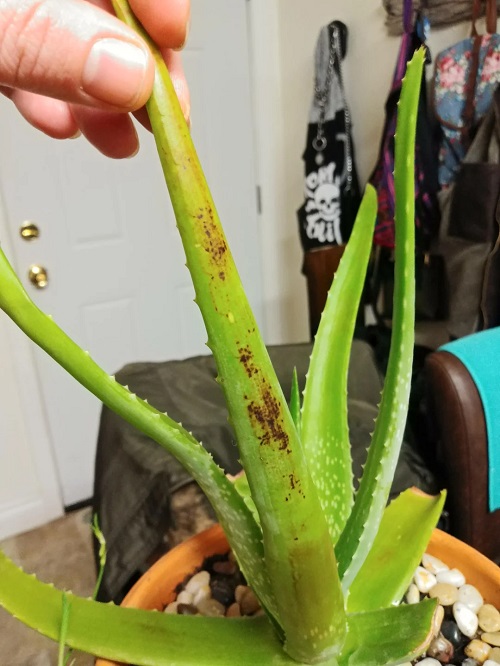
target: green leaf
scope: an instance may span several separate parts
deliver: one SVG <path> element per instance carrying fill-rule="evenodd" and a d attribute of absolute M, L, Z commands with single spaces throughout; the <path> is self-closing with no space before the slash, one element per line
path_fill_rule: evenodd
<path fill-rule="evenodd" d="M 345 646 L 339 659 L 339 666 L 391 666 L 411 661 L 416 657 L 422 654 L 432 639 L 433 631 L 433 621 L 437 604 L 436 600 L 426 600 L 416 605 L 403 605 L 396 607 L 348 616 L 349 630 Z"/>
<path fill-rule="evenodd" d="M 414 342 L 415 283 L 414 172 L 415 137 L 418 103 L 424 64 L 424 53 L 421 49 L 416 52 L 408 66 L 404 80 L 398 110 L 395 156 L 396 219 L 395 282 L 391 345 L 389 359 L 380 408 L 367 460 L 353 509 L 336 547 L 342 584 L 344 591 L 348 589 L 367 556 L 375 537 L 386 505 L 400 450 L 407 416 L 411 377 Z"/>
<path fill-rule="evenodd" d="M 351 613 L 374 610 L 397 604 L 401 601 L 406 590 L 428 544 L 429 540 L 442 512 L 446 496 L 445 491 L 436 496 L 427 495 L 414 488 L 405 491 L 389 504 L 385 510 L 379 530 L 369 554 L 349 590 L 347 609 Z"/>
<path fill-rule="evenodd" d="M 301 429 L 301 404 L 300 391 L 296 367 L 294 367 L 292 379 L 291 393 L 289 406 L 291 415 L 296 428 L 300 437 Z"/>
<path fill-rule="evenodd" d="M 31 301 L 2 251 L 0 249 L 0 306 L 28 336 L 101 401 L 135 427 L 158 443 L 179 460 L 198 483 L 209 499 L 226 534 L 241 567 L 265 607 L 275 617 L 277 612 L 265 566 L 261 530 L 230 481 L 194 437 L 166 415 L 161 413 L 122 386 L 104 371 L 46 315 Z"/>
<path fill-rule="evenodd" d="M 306 382 L 302 414 L 301 437 L 310 465 L 311 471 L 329 527 L 332 541 L 336 542 L 345 525 L 353 504 L 353 483 L 347 412 L 347 378 L 353 334 L 370 254 L 377 204 L 376 191 L 368 184 L 359 210 L 353 230 L 331 287 L 315 340 Z"/>
<path fill-rule="evenodd" d="M 101 585 L 107 558 L 107 551 L 105 538 L 100 528 L 97 514 L 94 514 L 91 526 L 93 533 L 99 544 L 99 550 L 98 554 L 99 558 L 99 569 L 92 597 L 95 601 Z"/>
<path fill-rule="evenodd" d="M 234 481 L 234 485 L 237 491 L 243 499 L 247 507 L 249 508 L 257 523 L 260 524 L 260 519 L 252 497 L 249 484 L 245 472 L 243 472 L 238 475 Z"/>
<path fill-rule="evenodd" d="M 67 660 L 65 660 L 65 648 L 67 639 L 70 611 L 70 602 L 67 595 L 64 591 L 62 594 L 61 606 L 62 604 L 61 619 L 59 637 L 58 666 L 64 666 Z"/>
<path fill-rule="evenodd" d="M 152 611 L 123 608 L 78 597 L 55 589 L 18 569 L 4 554 L 0 552 L 0 604 L 24 623 L 56 641 L 60 639 L 62 626 L 65 616 L 68 620 L 63 641 L 69 646 L 97 656 L 142 666 L 232 666 L 236 661 L 254 666 L 298 666 L 296 662 L 285 654 L 266 617 L 237 619 L 215 618 L 173 615 Z M 64 610 L 63 601 L 66 597 L 70 613 Z"/>
<path fill-rule="evenodd" d="M 154 87 L 147 108 L 195 291 L 208 335 L 208 345 L 214 356 L 240 453 L 262 528 L 266 567 L 278 609 L 278 620 L 286 635 L 286 648 L 296 660 L 314 660 L 338 653 L 344 639 L 346 628 L 343 598 L 333 549 L 326 521 L 292 417 L 245 294 L 175 92 L 162 56 L 133 16 L 126 0 L 115 0 L 113 4 L 118 16 L 141 34 L 148 43 L 155 58 L 156 72 Z M 253 578 L 249 575 L 249 583 L 257 590 Z"/>

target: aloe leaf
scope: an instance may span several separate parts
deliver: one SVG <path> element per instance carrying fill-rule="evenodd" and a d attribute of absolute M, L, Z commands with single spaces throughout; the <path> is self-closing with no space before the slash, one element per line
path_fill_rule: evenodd
<path fill-rule="evenodd" d="M 238 444 L 241 458 L 261 522 L 266 564 L 279 612 L 278 619 L 286 634 L 286 648 L 296 660 L 312 660 L 334 654 L 340 650 L 346 630 L 344 607 L 334 552 L 327 527 L 295 426 L 245 294 L 225 237 L 199 161 L 162 56 L 133 16 L 126 0 L 115 0 L 113 5 L 118 16 L 141 34 L 149 44 L 156 63 L 155 84 L 147 108 L 196 294 L 208 335 L 208 346 L 212 350 Z"/>
<path fill-rule="evenodd" d="M 241 567 L 263 604 L 272 615 L 276 616 L 276 609 L 265 567 L 261 531 L 244 502 L 220 468 L 216 465 L 208 452 L 198 443 L 194 437 L 166 415 L 161 413 L 122 386 L 103 370 L 44 313 L 31 301 L 2 251 L 0 249 L 0 308 L 37 344 L 43 349 L 78 381 L 101 401 L 135 427 L 154 440 L 178 459 L 198 483 L 209 499 L 226 533 Z"/>
<path fill-rule="evenodd" d="M 419 49 L 408 64 L 398 108 L 395 154 L 396 221 L 395 278 L 391 347 L 380 408 L 367 460 L 353 509 L 336 547 L 342 584 L 344 591 L 348 589 L 365 559 L 375 538 L 388 497 L 403 438 L 408 409 L 414 341 L 415 284 L 414 279 L 415 248 L 414 211 L 414 163 L 417 110 L 424 63 L 424 51 Z"/>
<path fill-rule="evenodd" d="M 377 203 L 376 191 L 368 184 L 363 198 L 352 233 L 331 287 L 315 340 L 305 387 L 302 414 L 301 437 L 310 465 L 311 471 L 329 527 L 332 541 L 336 542 L 345 525 L 353 504 L 353 483 L 347 412 L 347 378 L 353 334 L 370 254 Z"/>
<path fill-rule="evenodd" d="M 62 609 L 59 636 L 58 665 L 59 666 L 64 666 L 65 662 L 65 649 L 66 645 L 70 612 L 70 602 L 67 594 L 63 591 L 61 603 Z"/>
<path fill-rule="evenodd" d="M 22 571 L 0 551 L 0 604 L 10 613 L 40 633 L 56 641 L 60 638 L 62 625 L 65 621 L 65 641 L 68 646 L 100 657 L 143 666 L 231 666 L 237 661 L 249 666 L 298 666 L 298 662 L 285 654 L 266 617 L 235 619 L 182 616 L 120 607 L 80 598 L 70 593 L 64 593 Z M 436 605 L 435 600 L 428 600 L 417 605 L 396 607 L 379 611 L 349 615 L 347 639 L 338 662 L 333 657 L 322 662 L 328 666 L 387 666 L 409 660 L 422 652 L 431 638 L 430 628 Z M 63 605 L 65 596 L 68 604 Z"/>
<path fill-rule="evenodd" d="M 415 605 L 403 605 L 386 609 L 363 613 L 348 615 L 349 629 L 345 645 L 339 660 L 339 666 L 391 666 L 411 661 L 425 650 L 433 636 L 433 621 L 437 604 L 436 600 L 427 600 Z"/>
<path fill-rule="evenodd" d="M 234 482 L 234 486 L 239 494 L 243 499 L 247 507 L 249 508 L 257 523 L 260 525 L 260 518 L 251 495 L 250 487 L 245 473 L 244 472 L 237 476 Z"/>
<path fill-rule="evenodd" d="M 99 545 L 98 555 L 99 559 L 99 565 L 97 577 L 92 597 L 95 600 L 99 591 L 104 573 L 107 557 L 107 549 L 105 537 L 100 528 L 97 514 L 94 514 L 91 526 L 92 531 Z"/>
<path fill-rule="evenodd" d="M 375 610 L 398 604 L 406 591 L 416 568 L 419 564 L 443 509 L 446 493 L 442 492 L 437 496 L 427 495 L 415 488 L 403 492 L 386 508 L 376 537 L 369 554 L 349 590 L 347 608 L 350 613 Z"/>
<path fill-rule="evenodd" d="M 292 383 L 290 400 L 289 404 L 290 410 L 291 415 L 296 428 L 300 437 L 301 429 L 301 404 L 300 391 L 296 367 L 294 367 L 292 378 Z"/>
<path fill-rule="evenodd" d="M 68 646 L 96 656 L 142 666 L 233 666 L 236 660 L 248 666 L 298 666 L 297 662 L 287 656 L 266 617 L 232 619 L 164 614 L 160 612 L 118 607 L 62 592 L 19 569 L 5 554 L 0 551 L 0 606 L 38 632 L 56 641 L 61 637 L 61 627 L 65 622 L 64 639 Z M 336 666 L 336 662 L 332 660 L 324 662 L 329 666 Z"/>

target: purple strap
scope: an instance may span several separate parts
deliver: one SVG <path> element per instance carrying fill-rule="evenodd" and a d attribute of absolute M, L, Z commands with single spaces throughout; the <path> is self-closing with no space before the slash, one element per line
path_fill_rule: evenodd
<path fill-rule="evenodd" d="M 413 4 L 412 0 L 404 0 L 403 13 L 403 24 L 405 33 L 411 33 L 413 27 L 412 14 Z"/>

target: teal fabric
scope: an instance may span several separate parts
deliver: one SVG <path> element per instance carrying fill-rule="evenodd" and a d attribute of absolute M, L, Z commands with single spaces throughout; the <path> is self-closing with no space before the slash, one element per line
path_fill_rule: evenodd
<path fill-rule="evenodd" d="M 500 508 L 500 327 L 481 332 L 465 337 L 444 345 L 440 349 L 453 354 L 463 363 L 468 370 L 476 385 L 482 401 L 485 416 L 488 446 L 489 470 L 489 507 L 490 513 Z"/>

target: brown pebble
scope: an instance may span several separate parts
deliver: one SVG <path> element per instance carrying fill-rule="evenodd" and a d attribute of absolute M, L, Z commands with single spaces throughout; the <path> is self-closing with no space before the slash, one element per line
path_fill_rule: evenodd
<path fill-rule="evenodd" d="M 260 604 L 257 598 L 254 593 L 250 588 L 246 588 L 246 590 L 239 601 L 240 606 L 242 615 L 252 615 L 260 609 Z"/>
<path fill-rule="evenodd" d="M 235 600 L 239 603 L 242 597 L 249 588 L 247 587 L 249 586 L 242 585 L 238 585 L 235 589 Z"/>
<path fill-rule="evenodd" d="M 431 641 L 427 650 L 427 656 L 434 658 L 444 664 L 450 663 L 452 661 L 454 654 L 454 649 L 452 644 L 441 634 Z"/>
<path fill-rule="evenodd" d="M 231 576 L 235 574 L 237 570 L 237 566 L 236 563 L 228 560 L 229 561 L 223 561 L 215 562 L 213 566 L 213 572 L 221 574 Z"/>
<path fill-rule="evenodd" d="M 239 604 L 235 602 L 229 606 L 226 612 L 226 617 L 239 617 L 241 616 L 241 612 Z"/>
<path fill-rule="evenodd" d="M 190 604 L 179 603 L 177 607 L 177 612 L 178 614 L 187 615 L 196 615 L 198 614 L 198 610 L 194 605 Z"/>

